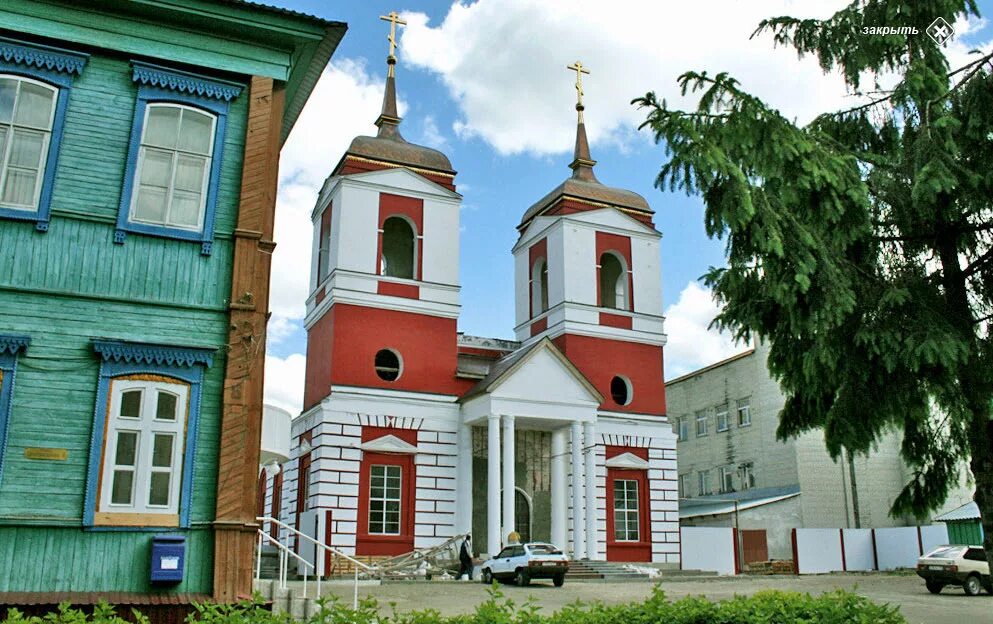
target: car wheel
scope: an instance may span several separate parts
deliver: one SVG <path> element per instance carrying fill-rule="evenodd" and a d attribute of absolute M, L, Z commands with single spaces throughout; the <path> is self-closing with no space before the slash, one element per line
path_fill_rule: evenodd
<path fill-rule="evenodd" d="M 515 581 L 517 586 L 522 587 L 529 585 L 530 581 L 529 575 L 527 571 L 522 569 L 518 569 L 515 576 Z"/>
<path fill-rule="evenodd" d="M 976 596 L 981 592 L 982 585 L 978 575 L 973 574 L 966 578 L 963 584 L 963 588 L 966 594 L 970 596 Z"/>
<path fill-rule="evenodd" d="M 486 585 L 492 584 L 492 575 L 490 569 L 483 569 L 481 572 L 481 582 Z"/>
<path fill-rule="evenodd" d="M 933 594 L 939 594 L 945 585 L 937 582 L 931 581 L 926 581 L 926 587 L 929 592 Z"/>
<path fill-rule="evenodd" d="M 564 583 L 565 578 L 565 574 L 557 574 L 553 579 L 553 583 L 555 587 L 562 587 Z"/>

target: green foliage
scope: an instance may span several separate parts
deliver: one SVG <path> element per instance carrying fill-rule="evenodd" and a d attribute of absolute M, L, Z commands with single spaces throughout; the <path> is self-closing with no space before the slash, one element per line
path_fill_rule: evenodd
<path fill-rule="evenodd" d="M 887 74 L 897 82 L 886 90 L 876 83 L 865 104 L 843 111 L 829 111 L 803 126 L 744 91 L 730 75 L 689 72 L 680 77 L 682 92 L 700 95 L 695 110 L 675 110 L 651 92 L 633 102 L 648 110 L 645 124 L 670 156 L 658 175 L 656 186 L 702 196 L 708 235 L 727 239 L 727 268 L 712 268 L 704 278 L 724 307 L 714 324 L 743 339 L 756 335 L 769 345 L 769 368 L 787 396 L 777 435 L 784 439 L 814 428 L 823 428 L 829 452 L 869 453 L 885 432 L 903 429 L 902 457 L 915 470 L 892 510 L 924 517 L 945 500 L 949 488 L 957 483 L 963 461 L 970 461 L 978 503 L 987 525 L 987 555 L 993 562 L 993 340 L 993 173 L 993 55 L 982 56 L 951 72 L 942 49 L 924 31 L 937 15 L 951 21 L 978 12 L 972 0 L 857 0 L 824 21 L 777 17 L 761 22 L 754 34 L 771 33 L 775 44 L 792 46 L 800 56 L 815 55 L 825 70 L 839 70 L 854 91 L 871 77 Z M 864 26 L 917 25 L 918 35 L 866 35 Z"/>
<path fill-rule="evenodd" d="M 814 596 L 792 592 L 764 591 L 748 597 L 740 596 L 714 604 L 702 597 L 688 597 L 674 602 L 667 599 L 660 586 L 656 586 L 645 602 L 611 606 L 596 603 L 574 603 L 553 614 L 543 615 L 531 600 L 518 606 L 495 587 L 490 589 L 490 596 L 471 613 L 447 618 L 432 610 L 380 615 L 378 603 L 372 599 L 364 599 L 355 610 L 333 598 L 320 601 L 318 610 L 311 616 L 299 621 L 303 624 L 658 624 L 791 624 L 795 623 L 840 624 L 863 622 L 878 624 L 906 624 L 897 607 L 879 605 L 853 593 L 841 591 Z M 297 622 L 284 613 L 275 614 L 267 610 L 262 602 L 257 600 L 233 605 L 203 604 L 188 619 L 188 624 L 293 624 Z M 25 618 L 13 608 L 0 624 L 127 624 L 104 603 L 97 606 L 92 617 L 62 605 L 59 612 L 42 617 Z M 147 620 L 135 612 L 136 624 L 147 624 Z"/>

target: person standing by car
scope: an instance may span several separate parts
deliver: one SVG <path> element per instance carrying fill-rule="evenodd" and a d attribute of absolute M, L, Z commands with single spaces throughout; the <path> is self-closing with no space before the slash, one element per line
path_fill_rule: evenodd
<path fill-rule="evenodd" d="M 460 580 L 464 574 L 468 574 L 468 580 L 472 581 L 473 573 L 473 564 L 471 550 L 471 536 L 467 534 L 462 544 L 460 551 L 459 558 L 461 565 L 459 575 Z"/>

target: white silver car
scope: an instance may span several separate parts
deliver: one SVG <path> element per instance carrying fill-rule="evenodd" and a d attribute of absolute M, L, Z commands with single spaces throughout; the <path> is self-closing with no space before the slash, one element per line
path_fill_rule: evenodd
<path fill-rule="evenodd" d="M 506 547 L 495 557 L 487 560 L 481 565 L 481 579 L 484 584 L 490 584 L 495 579 L 503 581 L 513 580 L 518 586 L 527 586 L 532 579 L 551 579 L 556 587 L 562 587 L 569 566 L 568 559 L 561 550 L 549 543 L 512 544 Z"/>
<path fill-rule="evenodd" d="M 924 579 L 927 589 L 932 593 L 937 594 L 947 585 L 957 585 L 962 586 L 966 594 L 972 596 L 978 595 L 983 588 L 992 593 L 990 570 L 983 548 L 979 546 L 945 545 L 937 548 L 919 558 L 916 571 L 918 575 Z"/>

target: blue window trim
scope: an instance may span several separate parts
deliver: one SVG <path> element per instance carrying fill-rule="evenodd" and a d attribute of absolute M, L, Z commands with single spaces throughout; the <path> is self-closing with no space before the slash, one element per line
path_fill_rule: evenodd
<path fill-rule="evenodd" d="M 130 139 L 114 243 L 123 245 L 129 232 L 176 239 L 201 242 L 201 254 L 210 255 L 212 251 L 216 206 L 229 103 L 243 91 L 243 85 L 209 78 L 132 60 L 132 80 L 138 84 L 138 92 Z M 169 103 L 190 105 L 216 115 L 216 125 L 202 231 L 193 231 L 163 226 L 134 223 L 129 219 L 143 128 L 148 104 Z"/>
<path fill-rule="evenodd" d="M 0 334 L 0 370 L 3 374 L 0 383 L 0 482 L 2 478 L 5 454 L 7 445 L 8 429 L 13 393 L 16 376 L 16 367 L 17 357 L 19 353 L 26 350 L 30 342 L 30 337 Z"/>
<path fill-rule="evenodd" d="M 49 229 L 52 193 L 70 93 L 75 75 L 81 74 L 89 55 L 62 49 L 36 45 L 0 37 L 0 74 L 11 74 L 38 80 L 59 88 L 50 141 L 38 204 L 37 211 L 31 212 L 0 207 L 0 218 L 5 218 L 35 222 L 36 230 L 46 233 Z"/>
<path fill-rule="evenodd" d="M 190 527 L 190 517 L 201 402 L 201 395 L 204 371 L 212 365 L 214 350 L 210 349 L 96 339 L 92 341 L 94 350 L 101 358 L 84 499 L 83 527 L 95 528 L 94 521 L 97 506 L 96 493 L 100 477 L 100 465 L 104 447 L 108 401 L 111 381 L 119 377 L 140 374 L 151 374 L 175 379 L 190 385 L 189 405 L 179 508 L 179 528 Z"/>

